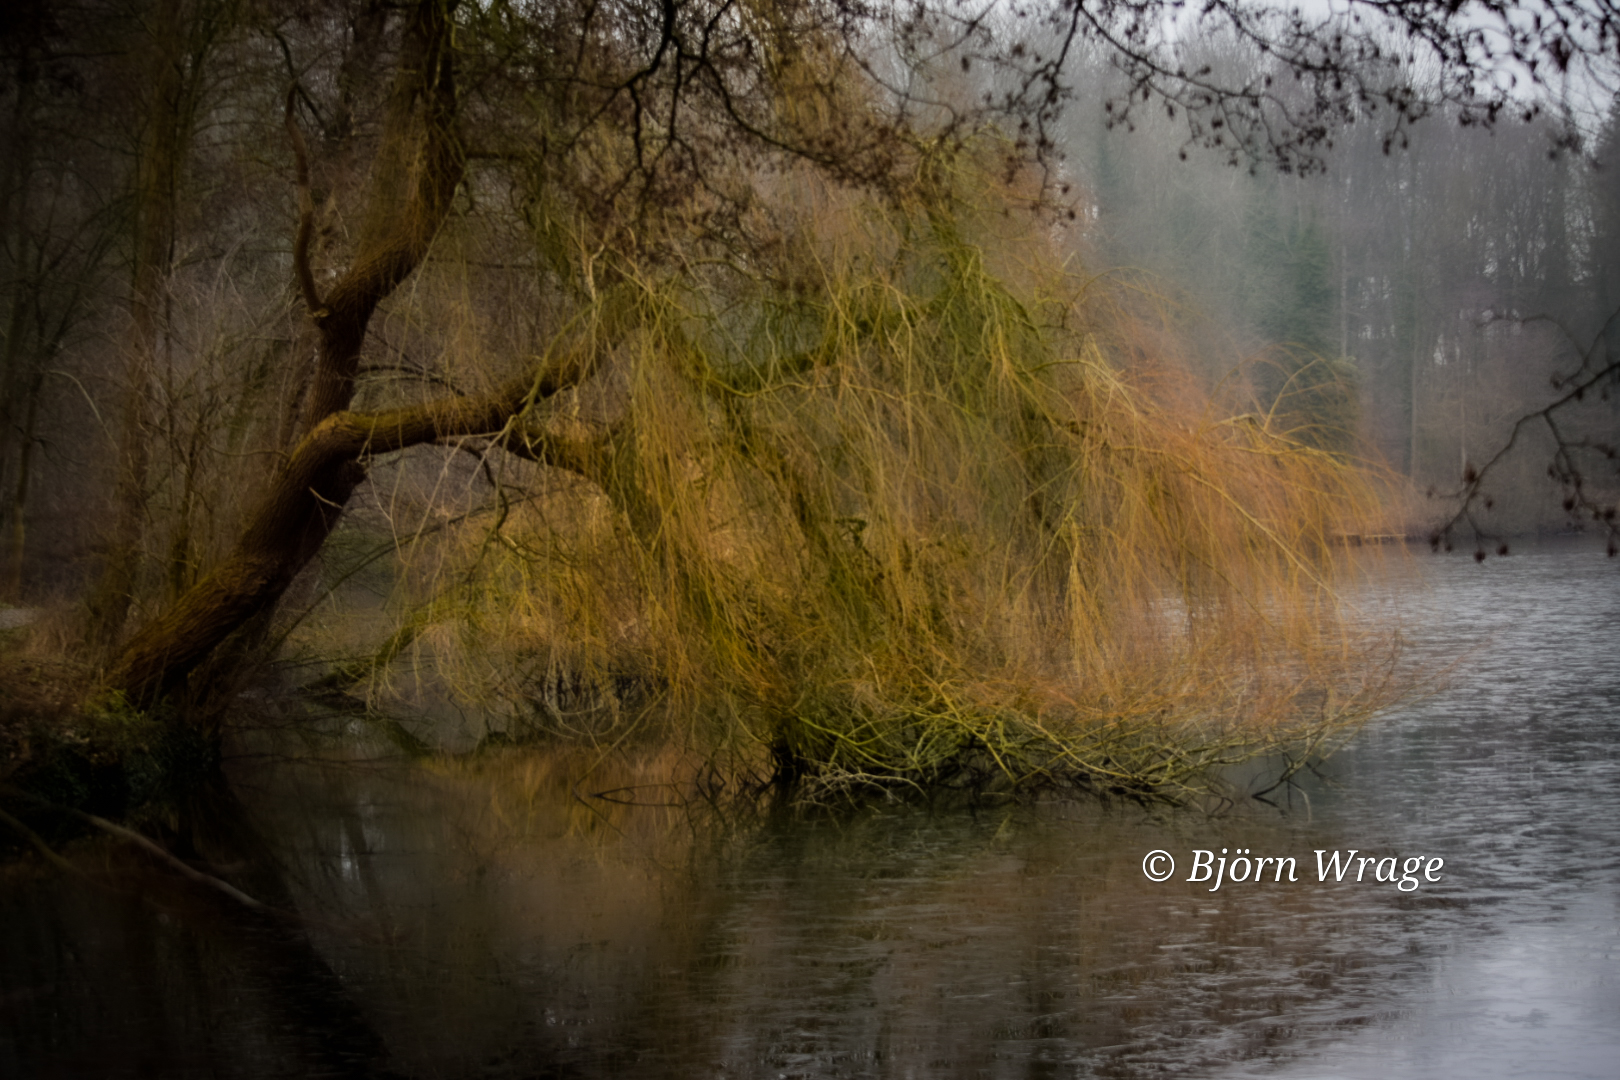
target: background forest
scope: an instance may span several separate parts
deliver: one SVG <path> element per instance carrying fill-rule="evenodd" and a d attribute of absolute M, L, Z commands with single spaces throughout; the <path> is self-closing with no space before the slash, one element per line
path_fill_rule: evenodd
<path fill-rule="evenodd" d="M 1558 151 L 1557 140 L 1577 118 L 1567 102 L 1530 122 L 1483 128 L 1442 113 L 1420 124 L 1393 146 L 1374 123 L 1337 129 L 1321 175 L 1300 176 L 1228 166 L 1217 156 L 1188 149 L 1184 132 L 1161 116 L 1130 133 L 1077 119 L 1068 132 L 1072 160 L 1087 179 L 1096 218 L 1089 234 L 1105 265 L 1145 271 L 1149 287 L 1172 295 L 1190 319 L 1203 320 L 1225 347 L 1205 349 L 1216 376 L 1240 357 L 1265 357 L 1274 368 L 1261 384 L 1271 394 L 1303 365 L 1324 359 L 1289 387 L 1309 414 L 1349 410 L 1338 423 L 1356 432 L 1363 450 L 1405 478 L 1415 493 L 1454 492 L 1470 463 L 1477 467 L 1503 445 L 1516 419 L 1563 396 L 1558 381 L 1594 353 L 1612 359 L 1620 343 L 1612 317 L 1620 305 L 1620 181 L 1612 164 L 1620 152 L 1620 112 L 1579 117 L 1590 137 L 1585 154 Z M 1569 527 L 1560 485 L 1546 482 L 1554 441 L 1544 429 L 1492 479 L 1497 503 L 1479 524 L 1505 535 Z M 1452 508 L 1426 499 L 1407 510 L 1402 529 L 1420 537 Z M 1612 410 L 1595 412 L 1585 421 L 1612 439 L 1618 417 Z M 1350 391 L 1329 403 L 1315 387 L 1328 378 L 1344 379 Z"/>
<path fill-rule="evenodd" d="M 1466 30 L 1436 68 L 1279 17 L 1268 40 L 1226 7 L 1230 31 L 1165 46 L 1131 5 L 1065 6 L 1023 25 L 946 7 L 440 4 L 179 0 L 71 4 L 29 0 L 4 14 L 0 469 L 8 599 L 53 610 L 33 647 L 71 657 L 107 715 L 134 709 L 210 739 L 239 695 L 287 691 L 375 722 L 401 749 L 560 737 L 612 744 L 656 709 L 686 717 L 686 736 L 768 773 L 864 780 L 1056 777 L 1138 793 L 1175 792 L 1233 756 L 1311 752 L 1387 698 L 1384 644 L 1341 610 L 1335 553 L 1354 537 L 1428 532 L 1459 508 L 1494 539 L 1614 511 L 1609 444 L 1620 294 L 1620 115 L 1594 78 L 1613 44 L 1602 20 L 1576 105 L 1456 83 L 1481 62 Z M 1566 395 L 1573 375 L 1582 398 L 1481 475 L 1517 419 Z M 1166 46 L 1185 67 L 1154 67 Z"/>

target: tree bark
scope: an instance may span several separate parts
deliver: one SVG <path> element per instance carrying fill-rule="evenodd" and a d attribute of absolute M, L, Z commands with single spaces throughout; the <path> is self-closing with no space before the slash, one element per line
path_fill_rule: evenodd
<path fill-rule="evenodd" d="M 288 122 L 298 168 L 300 219 L 294 250 L 295 272 L 317 336 L 316 368 L 298 427 L 304 434 L 249 515 L 242 535 L 223 562 L 178 598 L 171 608 L 131 638 L 112 665 L 106 685 L 147 706 L 182 683 L 228 636 L 274 605 L 333 530 L 364 473 L 366 457 L 437 439 L 496 431 L 549 384 L 543 376 L 525 380 L 482 399 L 452 399 L 390 412 L 359 415 L 348 411 L 369 323 L 378 306 L 419 266 L 450 209 L 463 172 L 464 155 L 458 135 L 450 0 L 419 0 L 408 16 L 393 85 L 386 105 L 381 144 L 373 165 L 364 219 L 352 264 L 324 299 L 318 295 L 307 259 L 312 218 L 307 153 L 289 103 Z"/>
<path fill-rule="evenodd" d="M 339 412 L 328 417 L 301 441 L 256 509 L 234 549 L 215 570 L 185 593 L 167 613 L 146 627 L 128 643 L 107 683 L 139 704 L 150 704 L 174 688 L 234 631 L 277 601 L 295 576 L 318 551 L 340 519 L 351 493 L 366 476 L 365 459 L 426 443 L 500 432 L 532 404 L 582 380 L 591 370 L 591 356 L 551 366 L 483 398 L 445 397 L 421 406 L 378 413 Z"/>
<path fill-rule="evenodd" d="M 358 246 L 352 264 L 324 299 L 317 294 L 307 252 L 313 207 L 309 198 L 306 152 L 294 125 L 289 122 L 299 163 L 301 216 L 295 250 L 295 271 L 318 336 L 317 365 L 301 428 L 307 432 L 350 404 L 369 321 L 378 306 L 419 266 L 448 213 L 463 174 L 465 154 L 459 138 L 450 6 L 442 0 L 424 0 L 415 6 L 406 29 L 404 46 L 386 108 L 381 145 L 375 160 Z"/>

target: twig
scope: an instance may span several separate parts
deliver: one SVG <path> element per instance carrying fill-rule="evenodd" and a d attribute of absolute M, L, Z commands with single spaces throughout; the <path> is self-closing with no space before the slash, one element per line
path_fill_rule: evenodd
<path fill-rule="evenodd" d="M 1605 336 L 1620 317 L 1620 309 L 1613 311 L 1585 349 L 1562 325 L 1544 315 L 1512 320 L 1519 323 L 1550 322 L 1579 350 L 1581 364 L 1571 376 L 1554 380 L 1553 386 L 1563 393 L 1543 408 L 1526 412 L 1517 419 L 1494 454 L 1480 466 L 1466 465 L 1462 487 L 1448 497 L 1456 499 L 1457 509 L 1430 537 L 1431 546 L 1437 549 L 1443 542 L 1449 544 L 1452 531 L 1465 522 L 1471 527 L 1476 544 L 1491 536 L 1473 517 L 1474 504 L 1483 501 L 1489 509 L 1489 500 L 1482 488 L 1486 479 L 1515 448 L 1523 431 L 1540 423 L 1550 434 L 1556 446 L 1548 474 L 1567 491 L 1566 512 L 1587 511 L 1603 523 L 1610 539 L 1609 553 L 1613 555 L 1620 540 L 1620 521 L 1610 507 L 1600 506 L 1586 491 L 1574 452 L 1580 450 L 1603 452 L 1612 459 L 1615 449 L 1568 437 L 1558 426 L 1557 417 L 1562 410 L 1585 399 L 1587 393 L 1598 389 L 1602 380 L 1620 375 L 1620 359 L 1609 356 L 1606 363 L 1593 364 Z M 1477 560 L 1485 558 L 1483 545 L 1476 553 Z"/>

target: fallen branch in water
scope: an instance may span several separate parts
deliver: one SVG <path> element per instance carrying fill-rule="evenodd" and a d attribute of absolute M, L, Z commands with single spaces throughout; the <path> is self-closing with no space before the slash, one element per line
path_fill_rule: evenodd
<path fill-rule="evenodd" d="M 80 870 L 56 852 L 35 832 L 22 822 L 0 809 L 0 822 L 8 826 L 39 852 L 48 862 L 65 872 L 83 876 Z"/>
<path fill-rule="evenodd" d="M 69 812 L 105 832 L 130 842 L 193 882 L 212 888 L 241 904 L 259 913 L 281 917 L 290 917 L 253 898 L 222 879 L 197 870 L 140 833 L 96 816 L 77 811 Z"/>
<path fill-rule="evenodd" d="M 194 868 L 139 832 L 79 810 L 54 804 L 19 789 L 4 787 L 3 793 L 21 798 L 49 810 L 70 815 L 102 831 L 131 843 L 193 882 L 213 889 L 255 912 L 283 918 L 291 917 L 257 900 L 225 881 Z M 21 835 L 49 861 L 60 869 L 84 877 L 80 870 L 50 848 L 38 834 L 1 809 L 0 820 Z"/>

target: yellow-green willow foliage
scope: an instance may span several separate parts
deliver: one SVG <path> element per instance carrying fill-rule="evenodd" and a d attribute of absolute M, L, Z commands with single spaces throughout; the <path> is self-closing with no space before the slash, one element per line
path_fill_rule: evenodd
<path fill-rule="evenodd" d="M 417 588 L 413 650 L 430 653 L 449 684 L 511 734 L 614 740 L 633 730 L 679 740 L 735 767 L 799 775 L 813 783 L 1064 783 L 1174 798 L 1198 789 L 1214 765 L 1259 753 L 1319 751 L 1376 707 L 1385 683 L 1374 645 L 1349 633 L 1332 585 L 1340 538 L 1375 506 L 1364 476 L 1344 458 L 1271 434 L 1263 416 L 1218 417 L 1176 381 L 1173 361 L 1157 362 L 1151 394 L 1115 358 L 1127 340 L 1152 341 L 1100 286 L 1068 273 L 1029 214 L 1002 216 L 1009 192 L 965 168 L 901 206 L 871 206 L 782 179 L 782 202 L 800 209 L 769 221 L 778 239 L 765 255 L 643 272 L 627 266 L 577 320 L 605 353 L 595 377 L 553 412 L 527 417 L 531 440 L 568 468 L 524 462 L 496 471 L 498 511 L 444 533 Z"/>

